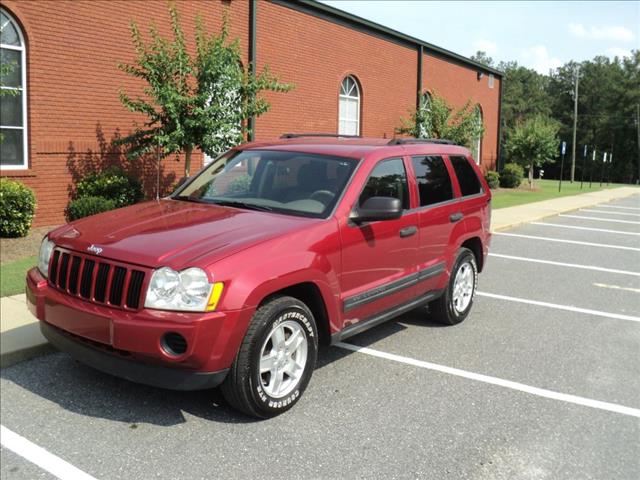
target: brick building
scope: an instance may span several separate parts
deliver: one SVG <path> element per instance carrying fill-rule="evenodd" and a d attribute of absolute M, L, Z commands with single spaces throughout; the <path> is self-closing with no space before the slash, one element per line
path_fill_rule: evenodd
<path fill-rule="evenodd" d="M 275 138 L 285 132 L 336 132 L 390 138 L 421 96 L 435 90 L 457 108 L 472 100 L 486 130 L 474 149 L 484 170 L 495 168 L 499 155 L 501 73 L 433 45 L 313 1 L 255 0 L 190 0 L 177 3 L 188 42 L 192 42 L 197 12 L 203 17 L 209 30 L 219 28 L 223 9 L 229 9 L 232 38 L 239 38 L 245 64 L 253 60 L 259 69 L 265 64 L 285 82 L 295 84 L 295 89 L 287 94 L 267 93 L 272 110 L 255 120 L 255 139 Z M 144 33 L 153 21 L 163 35 L 169 35 L 167 5 L 164 0 L 131 1 L 101 0 L 56 1 L 54 15 L 51 2 L 2 0 L 2 61 L 15 61 L 18 67 L 3 79 L 4 88 L 16 89 L 20 95 L 3 96 L 0 122 L 4 138 L 1 157 L 1 175 L 19 180 L 35 189 L 38 203 L 34 225 L 61 224 L 74 180 L 88 171 L 118 162 L 143 179 L 147 193 L 155 194 L 156 164 L 153 158 L 126 163 L 121 152 L 111 146 L 111 140 L 132 130 L 134 121 L 141 119 L 123 108 L 117 95 L 121 88 L 134 93 L 142 86 L 117 68 L 118 63 L 134 62 L 134 50 L 130 38 L 129 21 L 136 21 Z M 179 158 L 163 160 L 162 181 L 168 185 L 183 168 Z M 194 169 L 203 163 L 203 154 L 195 154 Z"/>

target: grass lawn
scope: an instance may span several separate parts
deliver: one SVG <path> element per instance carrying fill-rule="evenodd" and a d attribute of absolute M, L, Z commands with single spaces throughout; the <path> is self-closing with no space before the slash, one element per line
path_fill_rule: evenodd
<path fill-rule="evenodd" d="M 26 258 L 5 263 L 0 265 L 0 295 L 1 297 L 14 295 L 20 293 L 24 293 L 25 289 L 25 279 L 26 273 L 29 269 L 37 264 L 37 256 L 35 256 Z"/>
<path fill-rule="evenodd" d="M 614 188 L 631 185 L 612 184 L 600 186 L 599 182 L 593 182 L 592 188 L 589 188 L 589 183 L 585 182 L 580 190 L 580 181 L 572 183 L 563 180 L 562 187 L 562 191 L 558 193 L 558 180 L 534 180 L 534 190 L 529 189 L 528 183 L 525 178 L 521 187 L 517 189 L 500 189 L 493 191 L 492 207 L 495 209 L 508 207 L 528 203 L 566 196 L 597 191 L 609 188 Z"/>

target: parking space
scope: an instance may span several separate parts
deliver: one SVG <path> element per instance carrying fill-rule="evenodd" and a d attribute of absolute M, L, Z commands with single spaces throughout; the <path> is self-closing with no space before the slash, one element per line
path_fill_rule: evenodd
<path fill-rule="evenodd" d="M 267 421 L 254 421 L 229 409 L 218 392 L 169 392 L 126 382 L 91 370 L 58 353 L 3 369 L 0 381 L 2 425 L 86 473 L 98 479 L 196 478 L 436 478 L 440 479 L 585 478 L 639 479 L 640 473 L 640 217 L 620 213 L 640 214 L 640 195 L 620 200 L 573 212 L 495 235 L 486 271 L 479 278 L 479 291 L 471 316 L 462 324 L 447 328 L 428 322 L 420 309 L 350 339 L 346 348 L 334 347 L 321 351 L 318 367 L 302 400 L 288 413 Z M 3 446 L 0 452 L 2 479 L 52 478 L 50 474 Z M 605 221 L 620 218 L 639 224 Z"/>

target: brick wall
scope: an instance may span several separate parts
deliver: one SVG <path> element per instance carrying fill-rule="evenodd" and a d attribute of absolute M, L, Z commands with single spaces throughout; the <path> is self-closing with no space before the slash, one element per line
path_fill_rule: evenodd
<path fill-rule="evenodd" d="M 361 135 L 391 138 L 402 117 L 415 105 L 417 82 L 417 54 L 415 50 L 281 6 L 261 2 L 259 6 L 257 59 L 259 65 L 268 64 L 271 70 L 279 73 L 283 81 L 294 83 L 297 88 L 285 95 L 267 95 L 273 109 L 257 120 L 256 137 L 260 139 L 273 137 L 289 131 L 326 132 L 338 132 L 338 97 L 341 81 L 349 74 L 356 77 L 361 86 Z"/>
<path fill-rule="evenodd" d="M 163 0 L 129 1 L 86 1 L 31 2 L 3 0 L 2 5 L 21 22 L 27 42 L 29 169 L 25 171 L 2 171 L 2 175 L 20 180 L 35 190 L 38 203 L 34 225 L 63 224 L 65 209 L 74 178 L 88 170 L 119 163 L 144 180 L 147 195 L 154 196 L 156 188 L 156 159 L 152 157 L 136 162 L 129 162 L 109 145 L 114 137 L 131 133 L 134 122 L 144 120 L 128 111 L 120 104 L 118 94 L 120 87 L 131 93 L 140 92 L 141 84 L 116 68 L 119 62 L 134 62 L 134 50 L 130 35 L 129 22 L 135 20 L 147 38 L 149 25 L 154 21 L 162 35 L 169 35 L 169 20 L 167 2 Z M 177 3 L 188 40 L 192 44 L 196 13 L 200 13 L 210 29 L 219 29 L 224 2 L 200 0 Z M 243 51 L 247 49 L 248 23 L 248 2 L 233 2 L 230 7 L 231 35 L 241 39 Z M 165 186 L 181 176 L 184 166 L 183 161 L 171 156 L 163 161 L 162 179 Z M 192 170 L 201 166 L 202 156 L 196 153 Z"/>
<path fill-rule="evenodd" d="M 478 80 L 477 70 L 448 61 L 431 54 L 425 54 L 423 60 L 423 91 L 434 92 L 442 96 L 453 106 L 457 108 L 463 107 L 469 99 L 473 103 L 481 106 L 485 130 L 481 144 L 481 166 L 485 170 L 496 169 L 498 149 L 498 111 L 500 88 L 500 79 L 496 77 L 493 88 L 489 88 L 489 77 L 486 73 Z"/>
<path fill-rule="evenodd" d="M 134 61 L 134 51 L 130 37 L 129 22 L 135 20 L 146 35 L 152 21 L 163 35 L 169 35 L 168 7 L 164 0 L 130 1 L 80 0 L 49 2 L 3 0 L 3 6 L 21 22 L 27 42 L 29 169 L 21 171 L 2 171 L 2 175 L 16 178 L 34 189 L 39 200 L 34 225 L 52 225 L 64 222 L 64 212 L 74 181 L 84 172 L 113 164 L 121 164 L 143 180 L 147 194 L 154 197 L 156 189 L 156 160 L 152 157 L 128 163 L 121 152 L 111 146 L 111 140 L 132 131 L 134 122 L 144 120 L 125 110 L 117 97 L 120 87 L 131 93 L 140 92 L 141 84 L 119 70 L 117 63 Z M 258 69 L 267 64 L 283 81 L 295 84 L 295 90 L 286 94 L 266 94 L 273 108 L 256 123 L 256 139 L 274 138 L 287 131 L 337 132 L 338 96 L 341 81 L 348 73 L 356 77 L 362 90 L 361 113 L 361 133 L 366 136 L 389 138 L 415 105 L 417 68 L 417 50 L 275 4 L 259 1 L 257 22 L 257 49 Z M 499 78 L 489 90 L 486 76 L 478 82 L 475 69 L 463 67 L 426 54 L 423 63 L 423 88 L 436 90 L 459 107 L 469 98 L 482 106 L 486 130 L 483 141 L 482 162 L 485 167 L 493 167 L 496 158 Z M 242 0 L 191 0 L 177 3 L 188 42 L 192 46 L 196 12 L 202 14 L 209 29 L 219 29 L 223 8 L 230 8 L 231 37 L 239 38 L 245 64 L 248 50 L 249 2 Z M 163 160 L 162 182 L 165 187 L 179 177 L 184 167 L 183 161 L 174 157 Z M 192 172 L 201 165 L 202 155 L 196 152 Z"/>

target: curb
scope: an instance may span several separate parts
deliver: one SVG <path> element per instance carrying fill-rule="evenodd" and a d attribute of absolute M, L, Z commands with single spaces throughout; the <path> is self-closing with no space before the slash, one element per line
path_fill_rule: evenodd
<path fill-rule="evenodd" d="M 492 233 L 512 228 L 565 212 L 598 204 L 617 199 L 640 194 L 640 189 L 629 187 L 620 187 L 622 188 L 589 193 L 509 207 L 493 210 L 492 215 Z M 24 304 L 24 313 L 29 316 L 11 322 L 17 324 L 11 328 L 6 328 L 7 321 L 3 322 L 2 335 L 5 341 L 2 343 L 23 343 L 24 347 L 12 345 L 3 347 L 4 352 L 0 353 L 0 368 L 5 368 L 17 363 L 55 352 L 55 348 L 45 341 L 40 333 L 38 322 L 28 311 Z M 494 218 L 497 216 L 507 216 L 512 215 L 520 217 L 512 221 L 501 221 Z M 8 302 L 16 301 L 12 297 L 3 297 L 1 300 L 3 304 L 3 311 Z M 527 215 L 528 210 L 532 211 Z M 554 202 L 557 206 L 552 206 Z"/>
<path fill-rule="evenodd" d="M 508 207 L 497 209 L 492 212 L 491 232 L 498 232 L 524 225 L 529 223 L 570 211 L 636 195 L 640 195 L 640 189 L 632 187 L 622 187 L 620 188 L 593 192 L 537 202 Z M 524 215 L 520 218 L 514 221 L 501 222 L 495 217 L 502 215 L 507 217 L 509 213 L 517 211 L 515 209 L 526 210 L 533 210 L 529 215 Z M 558 207 L 558 203 L 566 203 L 566 205 Z M 557 206 L 550 206 L 555 202 Z"/>

